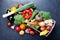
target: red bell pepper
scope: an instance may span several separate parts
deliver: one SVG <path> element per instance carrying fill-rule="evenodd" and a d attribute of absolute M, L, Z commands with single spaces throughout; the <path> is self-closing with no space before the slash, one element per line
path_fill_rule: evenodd
<path fill-rule="evenodd" d="M 33 11 L 33 9 L 27 9 L 23 11 L 22 14 L 24 17 L 24 18 L 28 20 L 32 15 Z"/>

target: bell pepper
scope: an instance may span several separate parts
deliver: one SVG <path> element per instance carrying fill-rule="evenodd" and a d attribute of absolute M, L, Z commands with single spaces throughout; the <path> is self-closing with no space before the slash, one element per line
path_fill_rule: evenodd
<path fill-rule="evenodd" d="M 23 11 L 22 14 L 24 18 L 28 20 L 32 15 L 33 11 L 31 9 L 27 9 Z"/>

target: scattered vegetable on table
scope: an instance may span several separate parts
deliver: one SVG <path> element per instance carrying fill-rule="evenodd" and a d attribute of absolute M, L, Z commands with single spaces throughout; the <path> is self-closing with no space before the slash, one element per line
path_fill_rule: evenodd
<path fill-rule="evenodd" d="M 55 25 L 55 20 L 52 19 L 50 13 L 51 12 L 43 11 L 39 11 L 35 9 L 34 10 L 35 6 L 34 3 L 30 3 L 25 5 L 21 4 L 16 5 L 18 6 L 13 6 L 7 10 L 7 12 L 6 13 L 8 14 L 5 14 L 4 13 L 3 18 L 6 18 L 7 16 L 8 22 L 7 24 L 9 28 L 14 29 L 21 35 L 24 35 L 24 33 L 28 33 L 28 34 L 32 35 L 36 34 L 37 31 L 40 36 L 44 36 L 49 35 L 50 31 L 51 32 Z"/>

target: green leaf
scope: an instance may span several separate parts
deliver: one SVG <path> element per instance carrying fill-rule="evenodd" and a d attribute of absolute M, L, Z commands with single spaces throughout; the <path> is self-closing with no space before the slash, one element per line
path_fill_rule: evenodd
<path fill-rule="evenodd" d="M 19 24 L 23 23 L 25 19 L 24 18 L 22 15 L 18 14 L 14 16 L 15 21 L 14 22 L 15 24 Z"/>
<path fill-rule="evenodd" d="M 50 12 L 42 11 L 40 11 L 39 14 L 42 15 L 44 21 L 45 20 L 52 18 L 51 17 Z"/>

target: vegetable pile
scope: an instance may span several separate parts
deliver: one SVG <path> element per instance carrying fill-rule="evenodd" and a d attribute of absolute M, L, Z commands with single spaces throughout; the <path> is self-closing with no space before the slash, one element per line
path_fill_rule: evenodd
<path fill-rule="evenodd" d="M 24 35 L 24 33 L 28 33 L 32 35 L 36 34 L 40 34 L 40 36 L 45 36 L 49 33 L 52 28 L 54 24 L 54 21 L 51 17 L 50 12 L 43 11 L 39 11 L 33 8 L 35 8 L 35 5 L 32 3 L 28 4 L 25 5 L 19 4 L 16 6 L 14 6 L 8 9 L 6 13 L 8 14 L 3 15 L 3 17 L 7 17 L 8 21 L 9 20 L 7 24 L 9 28 L 17 30 L 15 31 L 17 32 L 21 35 Z"/>

